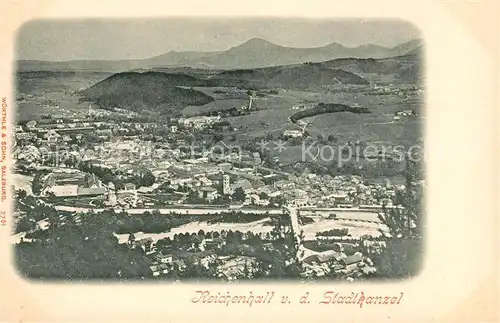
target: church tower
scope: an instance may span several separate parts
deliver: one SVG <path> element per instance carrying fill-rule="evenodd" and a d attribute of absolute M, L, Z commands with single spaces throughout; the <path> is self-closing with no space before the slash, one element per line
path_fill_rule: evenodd
<path fill-rule="evenodd" d="M 229 175 L 223 175 L 223 195 L 227 195 L 230 194 L 230 179 Z"/>
<path fill-rule="evenodd" d="M 89 103 L 87 115 L 87 117 L 91 117 L 95 115 L 95 111 L 92 107 L 91 103 Z"/>

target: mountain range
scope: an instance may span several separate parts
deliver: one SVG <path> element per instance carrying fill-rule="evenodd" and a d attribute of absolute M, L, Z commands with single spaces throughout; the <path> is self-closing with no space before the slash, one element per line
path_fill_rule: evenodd
<path fill-rule="evenodd" d="M 411 53 L 420 52 L 422 45 L 422 40 L 413 40 L 391 48 L 370 44 L 353 47 L 347 47 L 337 43 L 332 43 L 322 47 L 306 48 L 301 48 L 281 46 L 260 38 L 253 38 L 241 44 L 224 51 L 205 52 L 185 51 L 181 52 L 171 51 L 161 55 L 145 59 L 125 60 L 92 60 L 52 61 L 18 60 L 18 71 L 38 71 L 42 70 L 59 71 L 77 70 L 118 72 L 139 69 L 149 69 L 165 67 L 185 67 L 221 70 L 246 69 L 297 64 L 309 62 L 321 62 L 341 58 L 384 58 L 400 56 Z"/>

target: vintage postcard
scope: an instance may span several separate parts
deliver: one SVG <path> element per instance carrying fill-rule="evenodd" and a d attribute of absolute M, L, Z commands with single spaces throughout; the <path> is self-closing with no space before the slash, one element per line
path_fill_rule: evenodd
<path fill-rule="evenodd" d="M 174 322 L 243 320 L 332 321 L 440 321 L 495 322 L 496 317 L 496 271 L 494 227 L 495 150 L 492 125 L 494 72 L 488 54 L 444 17 L 442 32 L 418 10 L 425 10 L 416 1 L 387 15 L 366 9 L 358 14 L 319 10 L 306 4 L 278 7 L 249 4 L 212 3 L 210 10 L 199 0 L 191 4 L 157 4 L 167 14 L 157 15 L 137 3 L 126 8 L 108 2 L 95 14 L 96 5 L 53 4 L 29 9 L 25 1 L 5 6 L 15 14 L 1 38 L 7 45 L 2 48 L 2 176 L 1 247 L 4 251 L 1 271 L 2 317 L 6 322 L 25 321 L 61 322 L 128 321 Z M 449 4 L 437 1 L 427 14 L 438 17 Z M 246 6 L 252 7 L 245 16 L 239 11 Z"/>

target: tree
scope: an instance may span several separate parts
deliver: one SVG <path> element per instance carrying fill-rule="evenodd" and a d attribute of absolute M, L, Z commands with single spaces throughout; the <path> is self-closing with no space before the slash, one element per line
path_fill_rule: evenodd
<path fill-rule="evenodd" d="M 245 259 L 244 266 L 242 276 L 243 279 L 247 279 L 251 278 L 251 274 L 250 269 L 248 263 L 247 259 L 246 261 Z"/>
<path fill-rule="evenodd" d="M 140 250 L 130 250 L 125 246 L 118 244 L 118 240 L 108 228 L 99 225 L 99 216 L 91 215 L 92 219 L 86 216 L 82 218 L 82 222 L 76 230 L 74 226 L 69 225 L 61 226 L 54 232 L 44 231 L 44 239 L 37 239 L 28 243 L 19 244 L 15 245 L 16 261 L 20 272 L 31 278 L 70 279 L 81 279 L 144 278 L 150 275 L 147 258 Z"/>
<path fill-rule="evenodd" d="M 302 269 L 298 261 L 294 260 L 289 265 L 285 267 L 284 274 L 286 275 L 283 277 L 288 278 L 295 279 L 299 277 L 302 271 Z"/>
<path fill-rule="evenodd" d="M 386 248 L 380 255 L 372 255 L 371 257 L 376 266 L 377 270 L 376 276 L 382 278 L 408 278 L 417 274 L 419 269 L 420 269 L 422 257 L 422 246 L 419 240 L 411 239 L 399 239 L 397 240 L 390 240 L 386 241 Z"/>
<path fill-rule="evenodd" d="M 232 199 L 235 201 L 237 201 L 244 202 L 246 198 L 246 195 L 244 191 L 241 187 L 237 187 L 232 195 Z"/>
<path fill-rule="evenodd" d="M 38 195 L 40 194 L 42 189 L 43 189 L 43 174 L 39 172 L 40 173 L 36 173 L 33 179 L 32 184 L 32 190 L 34 194 Z"/>
<path fill-rule="evenodd" d="M 25 217 L 20 218 L 16 225 L 15 231 L 16 233 L 25 232 L 30 232 L 30 231 L 35 229 L 36 227 L 36 222 L 34 221 L 29 217 L 27 216 L 23 216 Z"/>
<path fill-rule="evenodd" d="M 128 238 L 128 242 L 131 243 L 135 241 L 135 235 L 132 233 L 130 233 Z"/>
<path fill-rule="evenodd" d="M 234 234 L 233 238 L 236 243 L 241 244 L 241 243 L 243 239 L 243 233 L 241 231 L 237 230 L 234 233 Z"/>
<path fill-rule="evenodd" d="M 263 192 L 262 191 L 259 195 L 259 198 L 263 200 L 265 200 L 269 199 L 269 195 L 267 193 Z"/>
<path fill-rule="evenodd" d="M 407 225 L 407 218 L 403 211 L 399 209 L 388 209 L 383 206 L 382 211 L 378 216 L 379 220 L 387 226 L 387 231 L 379 229 L 379 230 L 386 238 L 395 239 L 404 238 L 408 238 L 410 230 Z"/>
<path fill-rule="evenodd" d="M 419 172 L 419 165 L 413 162 L 410 158 L 406 158 L 406 165 L 404 173 L 405 181 L 405 189 L 402 193 L 402 208 L 387 210 L 385 206 L 379 218 L 388 228 L 388 232 L 384 233 L 386 240 L 386 249 L 382 251 L 380 255 L 376 255 L 373 260 L 377 267 L 377 276 L 385 278 L 402 278 L 414 276 L 420 267 L 422 255 L 421 228 L 421 192 L 418 186 Z"/>
<path fill-rule="evenodd" d="M 166 249 L 172 245 L 172 243 L 171 239 L 167 237 L 168 238 L 160 239 L 156 242 L 156 246 L 157 250 L 162 251 Z"/>
<path fill-rule="evenodd" d="M 20 190 L 16 190 L 16 198 L 18 199 L 22 199 L 26 198 L 27 194 L 27 192 L 25 190 L 21 189 Z"/>
<path fill-rule="evenodd" d="M 405 170 L 403 174 L 405 178 L 405 190 L 398 193 L 398 198 L 401 203 L 402 208 L 388 209 L 384 206 L 381 214 L 379 214 L 379 218 L 388 228 L 388 233 L 381 232 L 387 237 L 394 238 L 420 238 L 421 234 L 421 192 L 418 186 L 419 170 L 418 165 L 409 158 L 406 158 Z"/>
<path fill-rule="evenodd" d="M 286 200 L 283 196 L 279 196 L 275 198 L 273 198 L 273 203 L 277 205 L 279 207 L 281 207 L 285 205 L 287 201 Z"/>
<path fill-rule="evenodd" d="M 190 199 L 195 199 L 199 198 L 199 195 L 197 191 L 193 190 L 189 190 L 188 197 Z"/>
<path fill-rule="evenodd" d="M 156 179 L 155 177 L 149 169 L 146 169 L 139 172 L 138 178 L 136 178 L 136 181 L 137 187 L 147 187 L 152 185 L 155 183 Z"/>
<path fill-rule="evenodd" d="M 330 142 L 333 143 L 333 142 L 337 142 L 337 139 L 334 135 L 330 134 L 327 139 L 329 143 Z"/>
<path fill-rule="evenodd" d="M 229 241 L 233 241 L 234 237 L 234 232 L 232 230 L 228 230 L 230 231 L 227 231 L 226 239 Z"/>
<path fill-rule="evenodd" d="M 289 233 L 291 233 L 291 223 L 289 219 L 286 216 L 282 215 L 278 215 L 277 217 L 273 218 L 274 223 L 273 228 L 271 231 L 271 236 L 273 240 L 283 239 L 286 238 Z"/>
<path fill-rule="evenodd" d="M 222 135 L 224 134 L 216 133 L 212 136 L 212 141 L 216 143 L 223 140 L 224 136 Z"/>

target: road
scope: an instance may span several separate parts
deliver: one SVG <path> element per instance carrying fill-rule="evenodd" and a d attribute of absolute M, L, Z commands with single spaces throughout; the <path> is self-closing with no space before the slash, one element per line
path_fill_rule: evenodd
<path fill-rule="evenodd" d="M 300 230 L 300 225 L 298 221 L 298 213 L 297 208 L 293 207 L 286 207 L 287 212 L 288 211 L 290 218 L 294 236 L 296 240 L 299 245 L 301 244 L 300 238 L 301 228 Z"/>

